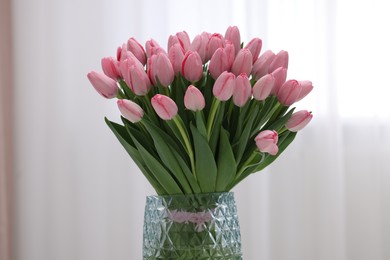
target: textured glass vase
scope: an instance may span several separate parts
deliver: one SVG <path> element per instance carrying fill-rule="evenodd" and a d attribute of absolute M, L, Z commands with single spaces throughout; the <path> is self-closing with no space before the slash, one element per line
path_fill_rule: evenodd
<path fill-rule="evenodd" d="M 158 259 L 218 259 L 231 260 L 242 259 L 241 248 L 241 238 L 236 206 L 233 193 L 229 192 L 223 193 L 215 193 L 165 196 L 151 196 L 147 197 L 145 210 L 143 238 L 143 259 L 151 260 Z"/>

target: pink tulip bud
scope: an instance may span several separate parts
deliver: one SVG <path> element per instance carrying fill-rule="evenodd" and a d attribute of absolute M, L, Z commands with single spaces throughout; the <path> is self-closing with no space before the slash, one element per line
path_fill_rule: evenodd
<path fill-rule="evenodd" d="M 287 122 L 285 126 L 286 126 L 286 128 L 292 132 L 296 132 L 304 128 L 311 120 L 313 116 L 311 113 L 306 110 L 302 110 L 292 114 L 290 118 Z"/>
<path fill-rule="evenodd" d="M 306 96 L 312 91 L 313 87 L 312 82 L 310 81 L 304 80 L 306 81 L 299 81 L 299 85 L 300 84 L 302 88 L 300 93 L 296 101 L 296 102 L 302 99 Z"/>
<path fill-rule="evenodd" d="M 281 86 L 277 93 L 277 96 L 280 103 L 285 106 L 290 106 L 294 103 L 296 102 L 297 98 L 298 98 L 302 88 L 298 81 L 294 80 L 288 80 Z"/>
<path fill-rule="evenodd" d="M 143 69 L 141 70 L 134 65 L 130 65 L 130 67 L 126 67 L 129 64 L 123 63 L 124 64 L 122 67 L 122 72 L 123 78 L 126 83 L 133 92 L 133 93 L 137 95 L 142 96 L 147 94 L 151 88 L 151 84 L 147 75 Z"/>
<path fill-rule="evenodd" d="M 268 74 L 269 67 L 273 60 L 275 56 L 275 54 L 270 50 L 268 50 L 262 54 L 256 61 L 253 65 L 252 72 L 252 74 L 255 80 L 257 80 L 264 76 L 264 75 Z"/>
<path fill-rule="evenodd" d="M 266 130 L 264 130 L 257 135 L 255 139 L 256 144 L 258 148 L 261 152 L 265 152 L 270 154 L 275 156 L 278 152 L 278 148 L 277 144 L 278 140 L 278 135 L 276 131 Z"/>
<path fill-rule="evenodd" d="M 178 112 L 178 108 L 175 102 L 169 97 L 164 95 L 158 94 L 157 94 L 151 99 L 151 103 L 155 111 L 160 118 L 164 120 L 170 120 L 174 117 L 175 117 Z"/>
<path fill-rule="evenodd" d="M 117 49 L 117 61 L 120 61 L 121 59 L 122 47 L 119 46 Z"/>
<path fill-rule="evenodd" d="M 186 53 L 188 51 L 191 43 L 189 36 L 186 31 L 184 31 L 176 33 L 176 35 L 180 44 Z"/>
<path fill-rule="evenodd" d="M 152 55 L 152 57 L 148 59 L 148 74 L 151 81 L 154 86 L 158 85 L 158 81 L 162 86 L 168 86 L 173 82 L 174 76 L 174 71 L 171 63 L 167 55 L 167 54 L 162 53 L 158 53 L 160 54 Z"/>
<path fill-rule="evenodd" d="M 143 47 L 136 39 L 132 37 L 127 42 L 127 50 L 133 53 L 136 58 L 144 65 L 146 64 L 146 55 L 145 51 Z"/>
<path fill-rule="evenodd" d="M 187 51 L 187 52 L 184 57 L 181 70 L 183 77 L 187 79 L 188 81 L 193 82 L 199 81 L 202 78 L 203 74 L 203 66 L 202 61 L 200 55 L 196 52 L 191 51 Z"/>
<path fill-rule="evenodd" d="M 158 42 L 153 39 L 146 41 L 145 45 L 146 49 L 146 54 L 147 58 L 149 58 L 153 55 L 155 55 L 161 53 L 166 53 L 166 52 L 158 43 Z"/>
<path fill-rule="evenodd" d="M 274 86 L 271 92 L 272 95 L 277 95 L 278 92 L 281 86 L 285 83 L 287 76 L 287 69 L 281 67 L 270 73 L 274 76 L 275 80 Z"/>
<path fill-rule="evenodd" d="M 274 76 L 271 74 L 267 74 L 261 78 L 254 84 L 253 89 L 253 97 L 257 100 L 261 101 L 266 99 L 270 94 L 274 86 L 275 80 Z"/>
<path fill-rule="evenodd" d="M 116 97 L 118 90 L 117 82 L 111 78 L 102 73 L 92 71 L 87 74 L 87 76 L 90 82 L 98 93 L 104 97 L 108 99 L 110 99 Z"/>
<path fill-rule="evenodd" d="M 224 48 L 218 48 L 214 53 L 212 57 L 211 58 L 209 65 L 209 71 L 211 76 L 215 79 L 217 79 L 222 72 L 229 70 L 228 56 Z"/>
<path fill-rule="evenodd" d="M 225 35 L 225 39 L 228 40 L 233 43 L 235 51 L 235 54 L 239 53 L 238 52 L 241 48 L 241 41 L 240 34 L 239 30 L 237 26 L 229 26 L 227 30 L 226 31 Z"/>
<path fill-rule="evenodd" d="M 117 102 L 118 107 L 122 115 L 131 122 L 134 123 L 135 123 L 141 120 L 144 114 L 144 112 L 142 108 L 136 103 L 132 101 L 123 99 L 119 99 Z"/>
<path fill-rule="evenodd" d="M 182 47 L 180 44 L 178 37 L 175 35 L 170 35 L 168 39 L 168 43 L 167 47 L 168 51 L 173 45 L 178 44 Z"/>
<path fill-rule="evenodd" d="M 288 58 L 289 60 L 288 52 L 282 50 L 277 54 L 276 55 L 273 60 L 269 66 L 268 73 L 271 73 L 277 69 L 277 68 L 282 67 L 287 69 L 288 67 Z"/>
<path fill-rule="evenodd" d="M 233 101 L 235 105 L 239 107 L 243 107 L 246 104 L 252 93 L 252 87 L 247 75 L 244 72 L 236 77 L 235 84 L 233 91 Z"/>
<path fill-rule="evenodd" d="M 190 85 L 187 89 L 184 98 L 184 104 L 187 109 L 194 111 L 202 111 L 205 106 L 205 101 L 204 97 L 200 91 L 199 89 L 192 85 Z"/>
<path fill-rule="evenodd" d="M 213 89 L 213 93 L 216 98 L 221 101 L 225 101 L 229 100 L 233 93 L 233 92 L 235 85 L 235 75 L 232 73 L 225 71 L 217 78 L 214 84 Z"/>
<path fill-rule="evenodd" d="M 175 44 L 171 47 L 170 48 L 168 53 L 169 59 L 172 65 L 175 75 L 181 72 L 182 63 L 184 59 L 184 51 L 178 42 L 177 44 Z"/>
<path fill-rule="evenodd" d="M 231 70 L 233 64 L 235 59 L 235 49 L 234 45 L 230 42 L 225 42 L 225 45 L 224 50 L 227 55 L 228 59 L 228 70 Z"/>
<path fill-rule="evenodd" d="M 203 65 L 206 61 L 206 50 L 209 38 L 206 35 L 202 34 L 201 35 L 197 35 L 192 42 L 189 48 L 189 50 L 198 52 L 201 58 Z"/>
<path fill-rule="evenodd" d="M 232 74 L 233 72 L 236 76 L 242 73 L 244 73 L 248 75 L 251 73 L 252 67 L 252 53 L 247 49 L 241 49 L 238 53 L 236 57 L 232 66 Z"/>
<path fill-rule="evenodd" d="M 261 50 L 262 46 L 262 40 L 258 38 L 253 38 L 245 47 L 245 49 L 249 49 L 252 54 L 253 61 L 251 62 L 253 63 L 257 60 Z"/>
<path fill-rule="evenodd" d="M 101 59 L 101 64 L 104 74 L 106 74 L 106 75 L 114 80 L 117 80 L 120 76 L 121 75 L 120 73 L 119 62 L 112 57 L 106 57 Z"/>
<path fill-rule="evenodd" d="M 209 40 L 207 47 L 207 52 L 206 59 L 209 60 L 213 55 L 215 51 L 219 48 L 224 47 L 224 39 L 222 35 L 220 34 L 214 33 L 216 34 L 212 34 Z"/>

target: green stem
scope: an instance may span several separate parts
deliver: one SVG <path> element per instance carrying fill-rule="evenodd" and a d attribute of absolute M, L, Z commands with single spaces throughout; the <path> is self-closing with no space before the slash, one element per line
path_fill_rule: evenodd
<path fill-rule="evenodd" d="M 214 98 L 213 100 L 211 109 L 209 115 L 207 123 L 207 128 L 208 140 L 210 140 L 211 132 L 214 121 L 218 107 L 220 103 L 220 101 L 218 99 Z"/>
<path fill-rule="evenodd" d="M 255 157 L 257 153 L 255 150 L 243 164 L 239 170 L 237 174 L 235 179 L 238 179 L 239 177 L 245 170 L 249 165 L 251 162 Z"/>

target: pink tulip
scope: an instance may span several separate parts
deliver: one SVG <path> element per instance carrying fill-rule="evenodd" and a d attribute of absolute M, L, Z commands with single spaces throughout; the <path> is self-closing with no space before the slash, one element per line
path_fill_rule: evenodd
<path fill-rule="evenodd" d="M 184 31 L 176 33 L 176 35 L 180 44 L 186 53 L 188 51 L 191 43 L 189 36 L 186 31 Z"/>
<path fill-rule="evenodd" d="M 253 97 L 257 100 L 261 101 L 266 99 L 270 94 L 274 86 L 275 80 L 274 76 L 271 74 L 267 74 L 261 78 L 254 84 L 253 89 Z"/>
<path fill-rule="evenodd" d="M 117 61 L 120 61 L 121 59 L 122 47 L 119 46 L 117 49 Z"/>
<path fill-rule="evenodd" d="M 270 154 L 275 156 L 278 152 L 278 148 L 277 144 L 278 140 L 278 135 L 276 131 L 266 130 L 264 130 L 257 135 L 255 139 L 256 144 L 258 148 L 261 152 L 265 152 Z"/>
<path fill-rule="evenodd" d="M 182 63 L 184 58 L 184 51 L 179 43 L 175 43 L 172 47 L 171 46 L 168 53 L 169 59 L 172 65 L 175 75 L 181 72 Z"/>
<path fill-rule="evenodd" d="M 292 132 L 296 132 L 304 128 L 311 120 L 313 116 L 311 113 L 306 110 L 302 110 L 292 114 L 290 118 L 287 122 L 285 126 L 286 126 L 286 128 Z"/>
<path fill-rule="evenodd" d="M 235 51 L 235 53 L 236 55 L 241 48 L 241 43 L 240 32 L 237 26 L 229 26 L 225 34 L 225 39 L 233 43 Z"/>
<path fill-rule="evenodd" d="M 215 51 L 219 48 L 224 47 L 224 39 L 222 35 L 217 33 L 213 34 L 212 34 L 209 40 L 206 51 L 207 51 L 206 60 L 209 60 L 213 55 Z"/>
<path fill-rule="evenodd" d="M 281 86 L 277 93 L 277 96 L 280 103 L 285 106 L 290 106 L 297 101 L 297 97 L 298 98 L 302 88 L 298 81 L 294 80 L 288 80 Z"/>
<path fill-rule="evenodd" d="M 285 83 L 287 76 L 287 69 L 281 67 L 270 73 L 274 76 L 275 80 L 274 86 L 271 92 L 272 95 L 277 95 L 278 92 L 281 86 Z"/>
<path fill-rule="evenodd" d="M 131 122 L 134 123 L 135 123 L 141 120 L 144 114 L 144 112 L 142 108 L 136 103 L 132 101 L 123 99 L 119 99 L 117 102 L 118 107 L 122 115 Z"/>
<path fill-rule="evenodd" d="M 111 78 L 102 73 L 92 71 L 87 74 L 87 76 L 90 82 L 98 93 L 104 97 L 110 99 L 116 97 L 118 90 L 117 82 Z"/>
<path fill-rule="evenodd" d="M 264 75 L 268 74 L 269 67 L 273 60 L 275 56 L 275 54 L 270 50 L 268 50 L 262 54 L 256 61 L 253 65 L 252 72 L 252 74 L 255 80 L 257 80 L 264 76 Z"/>
<path fill-rule="evenodd" d="M 244 72 L 236 77 L 235 84 L 233 91 L 233 101 L 235 105 L 239 107 L 243 107 L 246 104 L 252 93 L 252 87 L 247 75 Z"/>
<path fill-rule="evenodd" d="M 132 37 L 127 42 L 127 50 L 133 53 L 136 58 L 144 65 L 146 64 L 146 55 L 145 51 L 143 47 L 136 39 Z"/>
<path fill-rule="evenodd" d="M 126 83 L 135 95 L 142 96 L 147 94 L 151 88 L 151 84 L 147 75 L 144 70 L 141 70 L 134 65 L 129 65 L 131 66 L 127 68 L 126 63 L 122 63 L 125 64 L 122 68 L 122 72 L 123 78 Z"/>
<path fill-rule="evenodd" d="M 235 85 L 235 75 L 232 73 L 225 71 L 217 78 L 214 84 L 213 89 L 213 93 L 216 98 L 221 101 L 225 101 L 229 100 L 233 93 L 233 92 Z"/>
<path fill-rule="evenodd" d="M 312 91 L 313 87 L 312 83 L 313 82 L 305 80 L 307 81 L 299 81 L 299 85 L 300 84 L 302 88 L 300 93 L 296 101 L 296 102 L 302 99 L 306 96 Z"/>
<path fill-rule="evenodd" d="M 170 120 L 174 117 L 175 117 L 178 112 L 178 108 L 175 102 L 169 97 L 164 95 L 158 94 L 157 94 L 151 99 L 151 103 L 155 111 L 160 118 L 164 120 Z"/>
<path fill-rule="evenodd" d="M 247 49 L 241 49 L 238 53 L 233 63 L 231 71 L 237 76 L 242 73 L 244 73 L 248 75 L 250 75 L 252 68 L 252 53 Z"/>
<path fill-rule="evenodd" d="M 197 35 L 192 42 L 189 48 L 189 50 L 198 52 L 201 58 L 203 65 L 206 61 L 206 50 L 208 42 L 209 37 L 208 39 L 207 35 L 201 34 L 202 35 Z"/>
<path fill-rule="evenodd" d="M 158 53 L 160 54 L 152 55 L 152 57 L 148 59 L 148 74 L 151 81 L 153 85 L 157 86 L 159 82 L 162 86 L 168 86 L 173 82 L 174 76 L 174 71 L 171 63 L 167 55 L 168 54 L 162 53 Z"/>
<path fill-rule="evenodd" d="M 288 67 L 288 58 L 289 60 L 288 52 L 282 50 L 277 54 L 276 55 L 269 66 L 268 73 L 271 73 L 277 69 L 277 68 L 282 67 L 287 69 Z"/>
<path fill-rule="evenodd" d="M 194 111 L 202 111 L 205 106 L 205 101 L 204 97 L 200 91 L 199 89 L 192 85 L 190 85 L 187 89 L 184 98 L 184 104 L 187 109 Z"/>
<path fill-rule="evenodd" d="M 101 64 L 104 74 L 106 74 L 106 75 L 114 80 L 117 80 L 120 76 L 121 75 L 119 66 L 119 62 L 112 57 L 106 57 L 101 59 Z"/>
<path fill-rule="evenodd" d="M 144 66 L 134 55 L 134 54 L 129 51 L 125 51 L 127 52 L 123 52 L 121 57 L 122 59 L 119 63 L 119 67 L 121 75 L 123 73 L 122 71 L 125 67 L 126 69 L 134 65 L 137 69 L 142 70 L 144 70 Z"/>
<path fill-rule="evenodd" d="M 258 38 L 253 38 L 245 47 L 245 49 L 249 49 L 252 54 L 253 61 L 251 62 L 253 63 L 257 60 L 261 50 L 262 46 L 262 40 Z"/>
<path fill-rule="evenodd" d="M 227 55 L 228 59 L 228 70 L 231 70 L 233 64 L 235 59 L 235 49 L 234 45 L 230 42 L 225 42 L 225 45 L 224 50 Z"/>
<path fill-rule="evenodd" d="M 215 79 L 217 79 L 222 72 L 229 70 L 228 56 L 224 48 L 218 48 L 214 53 L 212 57 L 211 58 L 209 65 L 209 71 L 211 76 Z"/>
<path fill-rule="evenodd" d="M 146 41 L 145 45 L 146 49 L 146 54 L 147 58 L 149 58 L 153 55 L 155 55 L 161 53 L 166 53 L 166 52 L 158 43 L 158 42 L 153 39 Z"/>
<path fill-rule="evenodd" d="M 193 82 L 199 81 L 202 78 L 203 74 L 203 66 L 202 61 L 200 55 L 196 52 L 191 51 L 187 51 L 187 52 L 184 57 L 182 64 L 182 68 L 181 70 L 183 77 L 187 79 L 188 81 Z"/>

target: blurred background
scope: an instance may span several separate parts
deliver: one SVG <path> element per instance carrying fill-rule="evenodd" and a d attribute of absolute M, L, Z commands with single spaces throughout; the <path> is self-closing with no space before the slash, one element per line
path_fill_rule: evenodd
<path fill-rule="evenodd" d="M 169 36 L 185 29 L 192 39 L 203 31 L 224 33 L 228 25 L 238 25 L 244 43 L 255 37 L 263 39 L 263 50 L 288 50 L 290 57 L 288 78 L 313 80 L 314 91 L 296 107 L 313 111 L 314 118 L 279 159 L 264 171 L 251 176 L 234 190 L 238 206 L 245 260 L 390 260 L 390 131 L 389 86 L 390 34 L 385 28 L 390 24 L 390 2 L 386 0 L 293 0 L 219 0 L 213 1 L 109 0 L 1 0 L 0 141 L 0 260 L 141 260 L 143 216 L 145 196 L 154 194 L 148 183 L 105 124 L 103 117 L 119 122 L 119 114 L 114 100 L 105 100 L 98 95 L 87 80 L 86 74 L 92 70 L 100 70 L 100 59 L 105 56 L 115 56 L 117 47 L 133 36 L 143 44 L 152 37 L 165 47 Z"/>

